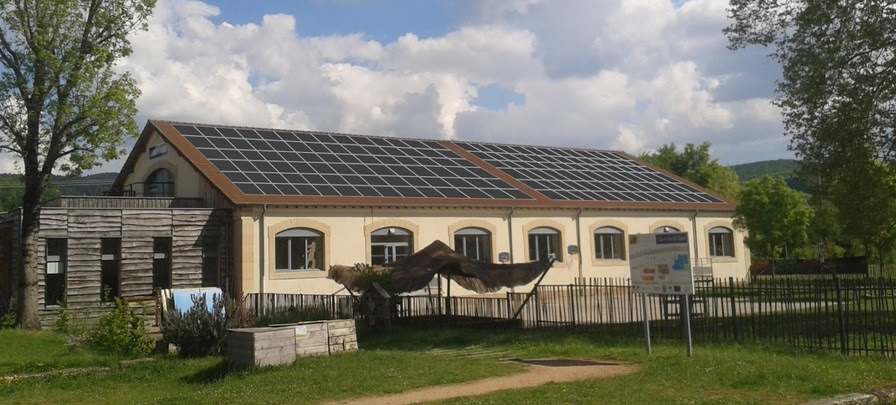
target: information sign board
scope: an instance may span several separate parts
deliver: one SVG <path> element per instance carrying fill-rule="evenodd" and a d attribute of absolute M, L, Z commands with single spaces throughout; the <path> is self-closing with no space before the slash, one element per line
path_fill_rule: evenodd
<path fill-rule="evenodd" d="M 629 247 L 632 285 L 635 292 L 646 294 L 667 294 L 671 295 L 690 294 L 694 293 L 693 277 L 689 252 L 688 234 L 685 232 L 644 234 L 629 234 Z"/>

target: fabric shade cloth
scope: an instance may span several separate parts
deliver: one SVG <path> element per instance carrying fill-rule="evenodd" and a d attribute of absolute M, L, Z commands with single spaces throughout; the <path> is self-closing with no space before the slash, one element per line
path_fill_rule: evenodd
<path fill-rule="evenodd" d="M 494 292 L 504 288 L 514 287 L 528 284 L 550 269 L 554 259 L 548 259 L 518 264 L 498 264 L 475 260 L 456 252 L 443 242 L 436 240 L 425 248 L 403 259 L 380 266 L 373 266 L 372 272 L 391 275 L 391 285 L 394 292 L 400 293 L 416 291 L 422 289 L 438 274 L 448 277 L 463 288 L 480 293 Z M 329 268 L 328 277 L 354 292 L 363 293 L 371 288 L 371 282 L 360 274 L 351 266 L 335 265 Z"/>

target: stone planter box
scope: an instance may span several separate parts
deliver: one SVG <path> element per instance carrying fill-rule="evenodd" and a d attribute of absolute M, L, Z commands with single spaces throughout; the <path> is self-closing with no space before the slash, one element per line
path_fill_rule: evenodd
<path fill-rule="evenodd" d="M 297 356 L 324 355 L 348 351 L 356 351 L 358 347 L 354 320 L 333 320 L 329 321 L 316 321 L 266 327 L 233 329 L 228 330 L 227 341 L 227 358 L 231 365 L 240 368 L 293 364 Z"/>

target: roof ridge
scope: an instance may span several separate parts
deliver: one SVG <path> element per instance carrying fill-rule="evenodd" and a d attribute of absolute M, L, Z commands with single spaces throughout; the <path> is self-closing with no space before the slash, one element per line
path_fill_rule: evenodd
<path fill-rule="evenodd" d="M 408 137 L 393 135 L 376 135 L 356 133 L 328 131 L 308 129 L 284 128 L 278 128 L 254 126 L 249 126 L 195 122 L 151 119 L 147 121 L 154 122 L 167 123 L 171 125 L 182 125 L 203 126 L 219 128 L 223 127 L 235 129 L 300 132 L 324 135 L 331 135 L 355 137 L 380 138 L 421 141 L 440 142 L 447 141 L 455 144 L 459 142 L 465 143 L 489 145 L 504 146 L 530 147 L 602 152 L 613 153 L 626 153 L 625 151 L 617 150 L 567 146 L 554 146 L 530 144 L 524 144 L 468 140 L 453 138 L 430 138 Z"/>

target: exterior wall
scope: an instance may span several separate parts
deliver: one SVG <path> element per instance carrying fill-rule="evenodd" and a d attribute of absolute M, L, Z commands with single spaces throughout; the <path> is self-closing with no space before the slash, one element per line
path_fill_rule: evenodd
<path fill-rule="evenodd" d="M 383 227 L 400 227 L 413 231 L 413 250 L 419 250 L 435 240 L 440 240 L 454 247 L 454 232 L 466 226 L 476 226 L 492 232 L 492 261 L 498 262 L 498 252 L 510 252 L 513 262 L 529 262 L 527 231 L 537 227 L 549 226 L 561 232 L 562 255 L 545 277 L 543 284 L 571 284 L 579 277 L 629 277 L 629 260 L 601 260 L 596 258 L 593 231 L 602 226 L 613 226 L 623 230 L 626 236 L 631 233 L 651 233 L 660 226 L 673 226 L 689 234 L 694 257 L 705 258 L 708 252 L 708 229 L 722 224 L 734 231 L 735 258 L 714 258 L 714 276 L 719 277 L 745 277 L 749 266 L 749 253 L 743 244 L 743 233 L 734 229 L 729 215 L 686 212 L 542 210 L 419 208 L 396 208 L 272 207 L 263 208 L 248 208 L 234 213 L 234 240 L 240 240 L 238 254 L 241 294 L 256 292 L 322 294 L 343 293 L 342 286 L 326 278 L 326 269 L 333 264 L 350 265 L 357 263 L 370 263 L 370 232 Z M 295 227 L 312 228 L 324 234 L 324 263 L 320 270 L 289 272 L 275 272 L 274 238 L 277 233 Z M 578 245 L 580 253 L 573 255 L 567 253 L 567 245 Z M 464 289 L 452 286 L 452 294 L 471 294 Z M 528 291 L 529 286 L 515 289 Z"/>
<path fill-rule="evenodd" d="M 232 284 L 231 233 L 229 229 L 231 218 L 229 210 L 211 209 L 73 209 L 47 207 L 41 211 L 39 238 L 39 304 L 42 323 L 46 326 L 51 326 L 59 307 L 45 305 L 46 238 L 66 238 L 67 244 L 65 290 L 68 307 L 73 311 L 95 317 L 106 311 L 108 304 L 101 303 L 100 247 L 102 238 L 121 238 L 120 278 L 120 295 L 130 301 L 147 300 L 153 293 L 153 237 L 172 237 L 171 274 L 173 288 L 195 288 L 201 286 L 201 277 L 203 237 L 217 237 L 218 249 L 219 286 L 228 291 Z"/>

